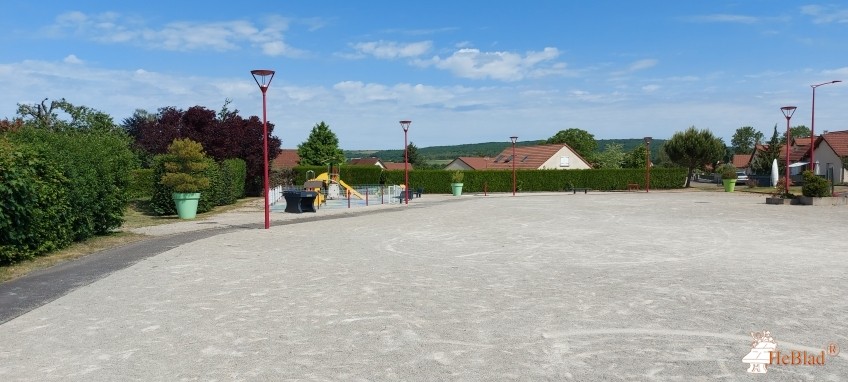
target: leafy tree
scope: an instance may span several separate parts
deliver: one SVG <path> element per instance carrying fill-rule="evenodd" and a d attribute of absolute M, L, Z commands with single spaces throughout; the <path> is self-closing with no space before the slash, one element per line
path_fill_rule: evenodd
<path fill-rule="evenodd" d="M 725 145 L 721 138 L 716 138 L 708 129 L 698 130 L 693 126 L 682 132 L 676 132 L 672 137 L 664 146 L 664 150 L 669 157 L 674 163 L 687 168 L 687 178 L 686 187 L 690 187 L 690 183 L 693 172 L 695 168 L 699 168 L 706 164 L 711 164 L 716 162 L 721 159 L 725 152 Z"/>
<path fill-rule="evenodd" d="M 18 104 L 18 115 L 27 123 L 38 128 L 46 129 L 54 131 L 77 130 L 106 131 L 111 131 L 118 128 L 114 123 L 112 117 L 105 113 L 85 106 L 76 106 L 63 99 L 51 101 L 48 107 L 46 103 L 48 99 L 46 97 L 40 104 L 30 105 Z M 60 118 L 58 112 L 65 112 L 70 118 L 69 120 Z"/>
<path fill-rule="evenodd" d="M 777 125 L 775 125 L 773 134 L 762 151 L 757 154 L 753 163 L 752 164 L 752 171 L 756 174 L 769 174 L 771 173 L 773 161 L 780 158 L 780 153 L 782 144 L 781 141 L 780 136 L 777 130 Z M 785 165 L 778 159 L 779 172 L 781 174 Z"/>
<path fill-rule="evenodd" d="M 626 154 L 623 152 L 621 144 L 607 144 L 604 151 L 595 155 L 595 168 L 614 169 L 620 169 L 625 159 Z"/>
<path fill-rule="evenodd" d="M 246 195 L 259 195 L 262 188 L 264 167 L 263 130 L 263 122 L 256 115 L 245 119 L 238 114 L 238 110 L 228 110 L 226 101 L 221 111 L 216 112 L 201 106 L 194 106 L 185 111 L 171 107 L 163 107 L 154 115 L 142 110 L 137 110 L 132 117 L 124 120 L 123 127 L 135 140 L 135 149 L 144 153 L 141 157 L 148 159 L 144 162 L 150 165 L 154 155 L 166 153 L 168 147 L 175 139 L 187 138 L 202 144 L 207 154 L 219 162 L 227 159 L 240 158 L 244 160 L 247 166 Z M 274 125 L 269 121 L 267 134 L 270 161 L 279 155 L 281 142 L 273 133 Z"/>
<path fill-rule="evenodd" d="M 644 145 L 640 145 L 635 147 L 634 149 L 625 155 L 623 166 L 625 168 L 645 168 L 646 156 L 647 149 Z"/>
<path fill-rule="evenodd" d="M 328 125 L 322 121 L 313 127 L 307 140 L 298 146 L 298 154 L 300 157 L 300 165 L 325 165 L 328 161 L 331 163 L 342 163 L 345 159 L 342 151 L 338 146 L 338 138 L 330 129 Z"/>
<path fill-rule="evenodd" d="M 585 158 L 588 158 L 592 156 L 597 148 L 597 142 L 592 134 L 584 130 L 576 128 L 571 128 L 566 130 L 562 130 L 558 132 L 553 136 L 548 139 L 545 143 L 550 144 L 560 144 L 565 143 L 573 149 L 579 154 Z"/>
<path fill-rule="evenodd" d="M 792 138 L 795 139 L 804 137 L 809 138 L 811 134 L 811 129 L 803 125 L 797 125 L 799 126 L 790 127 L 790 133 Z M 780 141 L 781 145 L 786 142 L 786 133 L 787 132 L 783 131 Z"/>
<path fill-rule="evenodd" d="M 731 144 L 734 154 L 748 154 L 752 153 L 757 143 L 761 143 L 764 137 L 763 133 L 750 126 L 743 126 L 736 130 L 731 140 Z"/>
<path fill-rule="evenodd" d="M 421 168 L 426 167 L 427 164 L 422 157 L 419 152 L 417 146 L 414 145 L 414 143 L 410 142 L 407 147 L 407 152 L 408 162 L 416 168 Z"/>

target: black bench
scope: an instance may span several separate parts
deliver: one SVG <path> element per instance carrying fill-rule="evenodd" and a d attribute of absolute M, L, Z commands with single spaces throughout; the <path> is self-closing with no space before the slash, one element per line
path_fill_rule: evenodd
<path fill-rule="evenodd" d="M 292 213 L 317 212 L 314 205 L 318 193 L 314 191 L 284 191 L 283 194 L 286 204 L 285 212 Z"/>
<path fill-rule="evenodd" d="M 587 191 L 591 189 L 588 188 L 572 188 L 573 194 L 575 194 L 579 191 L 583 191 L 585 195 L 586 193 L 587 195 Z"/>
<path fill-rule="evenodd" d="M 408 196 L 408 199 L 413 199 L 415 196 L 415 191 L 411 189 L 409 190 L 402 190 L 399 196 L 398 197 L 400 203 L 403 203 L 406 199 Z M 403 193 L 406 192 L 406 195 Z M 420 198 L 420 193 L 419 196 Z"/>

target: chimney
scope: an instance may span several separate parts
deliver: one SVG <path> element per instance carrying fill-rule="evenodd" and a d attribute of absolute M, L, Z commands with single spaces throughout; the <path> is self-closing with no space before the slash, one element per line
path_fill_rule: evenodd
<path fill-rule="evenodd" d="M 830 131 L 827 130 L 823 130 L 822 136 L 823 135 L 829 134 L 827 133 Z"/>

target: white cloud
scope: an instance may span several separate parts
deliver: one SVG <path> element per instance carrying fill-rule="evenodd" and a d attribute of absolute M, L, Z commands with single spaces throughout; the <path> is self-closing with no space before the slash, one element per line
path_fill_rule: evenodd
<path fill-rule="evenodd" d="M 848 8 L 843 8 L 841 9 L 834 6 L 806 5 L 801 7 L 801 14 L 812 17 L 814 23 L 820 24 L 827 23 L 848 23 Z"/>
<path fill-rule="evenodd" d="M 149 48 L 173 51 L 227 51 L 238 50 L 248 46 L 261 49 L 264 54 L 271 56 L 302 56 L 303 52 L 285 44 L 283 34 L 288 29 L 289 21 L 280 17 L 269 17 L 261 27 L 249 21 L 241 20 L 214 22 L 200 22 L 178 21 L 155 27 L 146 26 L 143 21 L 134 19 L 112 12 L 90 14 L 74 11 L 57 16 L 54 24 L 44 29 L 47 34 L 61 38 L 69 34 L 101 43 L 115 44 L 120 43 L 141 45 Z"/>
<path fill-rule="evenodd" d="M 428 60 L 421 60 L 414 62 L 418 65 L 425 67 L 430 66 L 449 71 L 460 77 L 474 79 L 493 79 L 503 81 L 517 81 L 527 78 L 566 74 L 566 64 L 555 62 L 546 66 L 545 64 L 554 60 L 559 56 L 559 52 L 556 48 L 548 47 L 540 52 L 530 51 L 523 56 L 517 53 L 497 51 L 493 52 L 483 52 L 478 49 L 464 48 L 457 50 L 450 56 L 443 58 L 436 56 Z"/>
<path fill-rule="evenodd" d="M 647 69 L 653 67 L 657 65 L 658 61 L 654 59 L 643 59 L 632 63 L 628 69 L 631 72 Z"/>
<path fill-rule="evenodd" d="M 642 89 L 644 92 L 649 93 L 655 92 L 656 90 L 660 89 L 660 86 L 655 84 L 652 84 L 644 86 L 643 85 Z"/>
<path fill-rule="evenodd" d="M 381 40 L 380 41 L 355 43 L 351 45 L 359 54 L 358 56 L 367 55 L 382 59 L 392 59 L 417 57 L 427 53 L 432 49 L 432 41 L 423 41 L 411 43 L 401 43 Z"/>
<path fill-rule="evenodd" d="M 81 64 L 84 62 L 83 61 L 73 54 L 67 56 L 62 60 L 66 63 L 71 64 Z"/>
<path fill-rule="evenodd" d="M 658 60 L 654 59 L 644 59 L 633 62 L 626 69 L 618 71 L 612 73 L 612 75 L 617 76 L 621 76 L 633 73 L 639 71 L 651 68 L 658 64 Z"/>

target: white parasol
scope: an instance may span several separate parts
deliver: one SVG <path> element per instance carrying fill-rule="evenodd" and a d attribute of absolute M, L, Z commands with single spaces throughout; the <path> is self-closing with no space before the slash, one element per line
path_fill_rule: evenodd
<path fill-rule="evenodd" d="M 772 164 L 771 177 L 772 188 L 776 186 L 778 181 L 778 171 L 779 173 L 777 159 L 774 159 Z"/>

